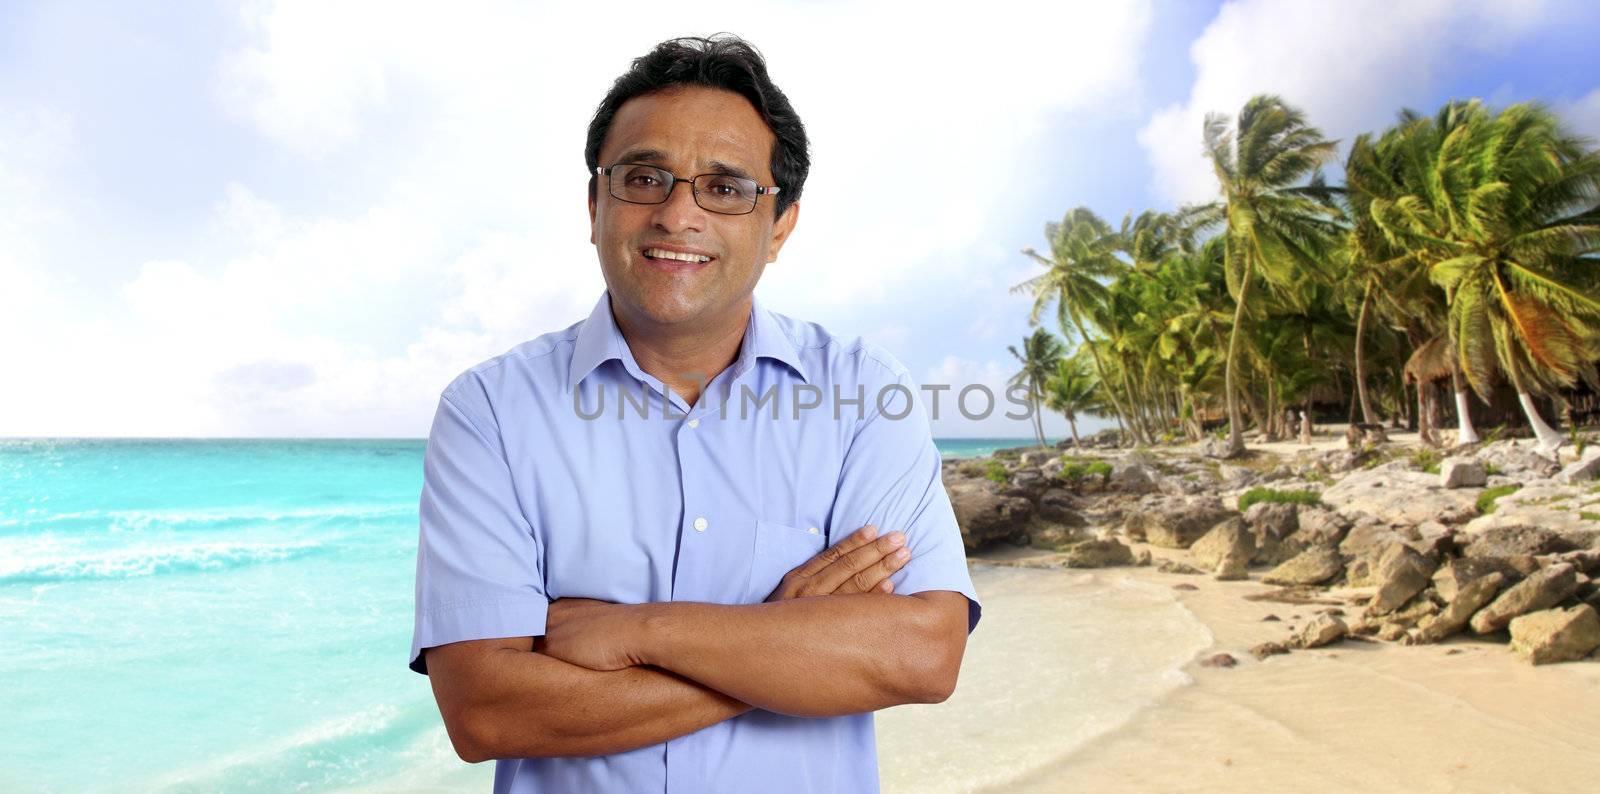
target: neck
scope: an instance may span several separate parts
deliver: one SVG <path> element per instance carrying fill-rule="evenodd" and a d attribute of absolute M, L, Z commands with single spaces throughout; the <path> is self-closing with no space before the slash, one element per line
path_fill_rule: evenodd
<path fill-rule="evenodd" d="M 752 309 L 752 302 L 747 298 L 729 314 L 688 328 L 654 323 L 646 319 L 633 318 L 618 310 L 616 300 L 612 301 L 613 314 L 624 339 L 640 368 L 662 382 L 690 406 L 696 405 L 704 386 L 736 361 Z"/>

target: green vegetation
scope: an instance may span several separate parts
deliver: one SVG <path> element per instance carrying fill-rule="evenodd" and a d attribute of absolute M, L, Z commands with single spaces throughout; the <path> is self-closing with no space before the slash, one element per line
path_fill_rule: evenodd
<path fill-rule="evenodd" d="M 1413 466 L 1429 474 L 1439 474 L 1442 457 L 1438 451 L 1431 449 L 1420 449 L 1411 454 L 1410 460 Z"/>
<path fill-rule="evenodd" d="M 1268 488 L 1252 488 L 1238 498 L 1237 509 L 1244 511 L 1256 503 L 1277 503 L 1311 505 L 1320 505 L 1320 497 L 1317 492 L 1304 490 L 1280 490 Z"/>
<path fill-rule="evenodd" d="M 1600 522 L 1600 512 L 1581 511 L 1579 514 L 1581 519 L 1589 521 L 1593 521 Z"/>
<path fill-rule="evenodd" d="M 1107 461 L 1096 459 L 1087 459 L 1062 456 L 1063 465 L 1056 475 L 1058 479 L 1075 483 L 1080 481 L 1089 476 L 1098 476 L 1103 481 L 1109 479 L 1113 471 L 1112 465 Z"/>
<path fill-rule="evenodd" d="M 1354 136 L 1343 164 L 1336 145 L 1284 97 L 1253 97 L 1233 116 L 1211 113 L 1195 135 L 1219 182 L 1214 200 L 1170 213 L 1129 211 L 1116 226 L 1083 205 L 1044 227 L 1047 250 L 1023 249 L 1044 270 L 1011 289 L 1032 296 L 1031 325 L 1051 318 L 1058 343 L 1033 335 L 1013 352 L 1023 367 L 1013 381 L 1074 422 L 1083 413 L 1112 417 L 1134 445 L 1176 437 L 1198 443 L 1208 421 L 1228 419 L 1218 434 L 1235 453 L 1252 427 L 1270 441 L 1292 437 L 1299 428 L 1291 414 L 1355 391 L 1344 407 L 1367 423 L 1418 415 L 1416 383 L 1425 382 L 1422 438 L 1439 441 L 1425 419 L 1455 387 L 1478 405 L 1500 383 L 1525 396 L 1553 397 L 1583 381 L 1595 382 L 1600 336 L 1600 154 L 1545 105 L 1529 101 L 1493 110 L 1479 100 L 1450 101 L 1431 115 L 1406 110 L 1386 129 Z M 1543 447 L 1565 440 L 1541 416 L 1523 408 Z M 1464 435 L 1473 436 L 1470 413 L 1461 419 Z M 1433 472 L 1437 459 L 1418 463 Z"/>
<path fill-rule="evenodd" d="M 1497 500 L 1518 490 L 1522 487 L 1519 483 L 1485 489 L 1479 496 L 1475 504 L 1480 514 L 1488 515 L 1494 512 Z"/>
<path fill-rule="evenodd" d="M 991 460 L 988 464 L 983 473 L 984 477 L 992 481 L 1003 484 L 1008 482 L 1010 474 L 1005 465 L 1001 462 L 997 460 Z"/>

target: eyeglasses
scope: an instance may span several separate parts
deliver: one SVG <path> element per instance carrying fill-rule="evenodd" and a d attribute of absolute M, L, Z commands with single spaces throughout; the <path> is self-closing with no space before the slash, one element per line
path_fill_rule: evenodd
<path fill-rule="evenodd" d="M 682 181 L 689 181 L 694 200 L 698 206 L 715 213 L 733 215 L 747 214 L 753 211 L 759 195 L 777 194 L 781 188 L 777 186 L 760 186 L 755 180 L 726 174 L 709 173 L 697 175 L 691 180 L 683 180 L 663 169 L 651 165 L 627 163 L 595 168 L 596 175 L 609 176 L 609 194 L 625 202 L 639 204 L 659 204 L 667 201 L 675 184 Z"/>

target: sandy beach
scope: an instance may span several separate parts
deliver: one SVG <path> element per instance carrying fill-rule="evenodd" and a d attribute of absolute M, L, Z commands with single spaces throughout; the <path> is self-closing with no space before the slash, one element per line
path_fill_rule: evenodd
<path fill-rule="evenodd" d="M 1092 577 L 1164 587 L 1211 632 L 1215 641 L 1182 668 L 1191 682 L 1171 690 L 1127 722 L 1028 775 L 984 790 L 1041 792 L 1128 790 L 1169 791 L 1273 790 L 1318 791 L 1564 791 L 1582 789 L 1600 765 L 1600 663 L 1575 663 L 1533 667 L 1498 645 L 1466 640 L 1411 647 L 1354 641 L 1257 660 L 1248 652 L 1255 644 L 1283 639 L 1286 624 L 1299 624 L 1323 607 L 1247 601 L 1243 596 L 1274 589 L 1256 582 L 1217 582 L 1207 577 L 1161 574 L 1152 567 L 1095 571 Z M 1205 667 L 1199 662 L 1217 653 L 1227 653 L 1238 661 L 1233 668 Z M 1357 595 L 1363 591 L 1334 589 L 1329 595 Z M 1196 590 L 1171 590 L 1178 583 L 1192 584 Z M 1026 552 L 999 557 L 1049 557 Z M 1270 614 L 1282 622 L 1262 622 Z"/>

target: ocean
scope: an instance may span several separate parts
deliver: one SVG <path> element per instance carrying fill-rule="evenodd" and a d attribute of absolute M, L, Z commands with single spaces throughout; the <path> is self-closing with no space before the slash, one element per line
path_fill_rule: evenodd
<path fill-rule="evenodd" d="M 8 682 L 0 693 L 0 791 L 279 791 L 488 789 L 493 764 L 465 765 L 452 754 L 426 679 L 408 670 L 423 440 L 0 440 L 0 679 Z M 1052 736 L 1055 746 L 1112 717 L 1084 694 L 1124 678 L 1152 683 L 1119 685 L 1118 703 L 1174 686 L 1175 666 L 1161 654 L 1120 652 L 1110 640 L 1144 620 L 1155 638 L 1179 636 L 1195 627 L 1153 594 L 1114 594 L 1057 572 L 979 568 L 974 573 L 981 597 L 995 593 L 969 650 L 997 670 L 990 674 L 964 666 L 961 691 L 1004 693 L 1017 674 L 1060 668 L 1061 701 L 1031 717 L 1028 735 Z M 941 450 L 955 455 L 1026 443 L 1026 439 L 940 441 Z M 1042 608 L 1035 592 L 1042 587 L 1061 608 Z M 1063 723 L 1041 734 L 1038 721 Z M 896 740 L 880 730 L 880 747 Z"/>

